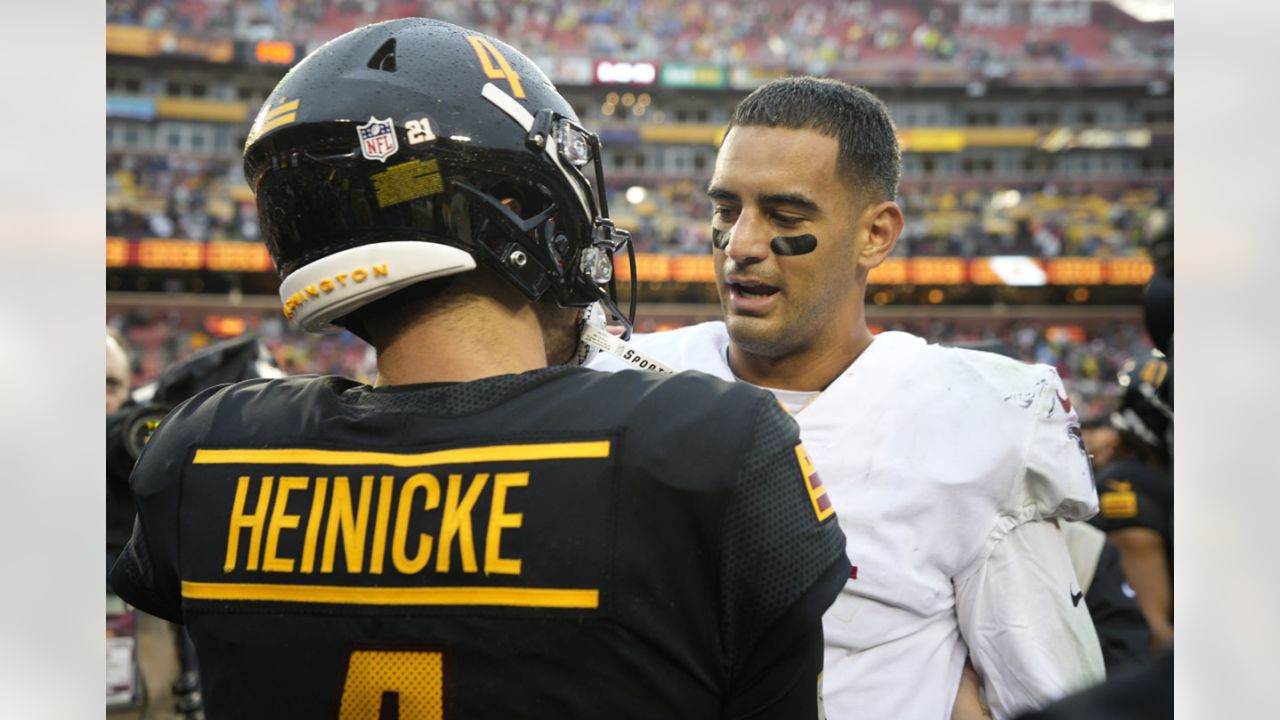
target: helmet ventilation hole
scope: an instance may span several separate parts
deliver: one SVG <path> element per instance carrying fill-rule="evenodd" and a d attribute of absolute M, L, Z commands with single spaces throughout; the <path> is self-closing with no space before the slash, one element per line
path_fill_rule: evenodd
<path fill-rule="evenodd" d="M 396 72 L 396 58 L 395 54 L 396 46 L 396 42 L 395 38 L 391 38 L 381 45 L 368 62 L 368 68 L 390 72 Z"/>

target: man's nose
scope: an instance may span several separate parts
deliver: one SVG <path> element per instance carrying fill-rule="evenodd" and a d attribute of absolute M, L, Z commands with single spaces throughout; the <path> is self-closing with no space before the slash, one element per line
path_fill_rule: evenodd
<path fill-rule="evenodd" d="M 727 233 L 729 237 L 723 251 L 736 264 L 742 266 L 754 264 L 763 261 L 769 254 L 771 237 L 768 224 L 755 213 L 743 212 L 735 224 Z"/>

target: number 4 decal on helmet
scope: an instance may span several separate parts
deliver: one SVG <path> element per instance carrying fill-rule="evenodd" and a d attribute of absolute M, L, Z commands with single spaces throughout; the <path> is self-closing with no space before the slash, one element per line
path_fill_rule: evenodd
<path fill-rule="evenodd" d="M 488 39 L 484 37 L 471 35 L 466 38 L 470 44 L 481 64 L 486 77 L 490 79 L 504 79 L 509 83 L 513 96 L 519 99 L 525 99 L 525 94 L 519 76 L 512 68 L 506 59 Z"/>

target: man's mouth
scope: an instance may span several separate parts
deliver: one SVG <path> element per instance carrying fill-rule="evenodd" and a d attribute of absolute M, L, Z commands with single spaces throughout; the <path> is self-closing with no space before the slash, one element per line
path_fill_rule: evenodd
<path fill-rule="evenodd" d="M 775 286 L 752 280 L 728 281 L 727 285 L 730 291 L 730 306 L 735 314 L 760 315 L 766 313 L 777 303 L 780 296 L 780 289 Z"/>
<path fill-rule="evenodd" d="M 750 298 L 771 296 L 779 292 L 779 288 L 763 283 L 752 281 L 742 281 L 738 282 L 729 282 L 729 286 L 734 293 Z"/>

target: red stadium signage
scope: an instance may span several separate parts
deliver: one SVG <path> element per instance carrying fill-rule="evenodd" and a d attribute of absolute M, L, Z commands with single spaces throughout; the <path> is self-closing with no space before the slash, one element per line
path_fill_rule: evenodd
<path fill-rule="evenodd" d="M 293 64 L 297 56 L 296 47 L 291 43 L 280 41 L 258 41 L 254 48 L 254 58 L 259 62 L 265 64 L 289 66 Z"/>
<path fill-rule="evenodd" d="M 1040 261 L 1036 258 L 1021 256 L 995 256 L 976 258 L 969 262 L 969 282 L 975 285 L 999 285 L 1033 287 L 1047 285 L 1047 276 Z"/>
<path fill-rule="evenodd" d="M 1101 260 L 1093 258 L 1057 258 L 1049 261 L 1047 271 L 1049 283 L 1059 285 L 1098 285 L 1103 284 L 1103 265 Z"/>
<path fill-rule="evenodd" d="M 128 267 L 130 260 L 130 245 L 128 241 L 120 237 L 107 237 L 106 242 L 106 265 L 108 268 L 121 267 Z"/>
<path fill-rule="evenodd" d="M 1153 266 L 1147 258 L 1109 258 L 1069 257 L 1046 259 L 1018 256 L 1014 257 L 983 257 L 970 260 L 956 257 L 888 258 L 868 276 L 871 285 L 886 286 L 911 284 L 929 286 L 945 285 L 1030 286 L 1053 285 L 1095 286 L 1102 285 L 1145 285 L 1153 274 Z M 146 238 L 138 242 L 110 235 L 106 240 L 106 268 L 138 268 L 154 270 L 203 270 L 224 272 L 271 273 L 273 266 L 265 247 L 256 243 L 229 241 L 200 242 L 182 239 Z M 642 282 L 665 283 L 713 283 L 715 279 L 714 265 L 709 255 L 671 255 L 655 253 L 638 253 L 636 257 L 637 279 Z M 625 281 L 631 275 L 626 255 L 614 258 L 615 276 Z"/>
<path fill-rule="evenodd" d="M 1144 258 L 1121 258 L 1109 260 L 1106 265 L 1106 283 L 1114 285 L 1145 285 L 1153 275 L 1154 269 L 1150 261 Z"/>
<path fill-rule="evenodd" d="M 248 329 L 248 325 L 240 315 L 207 315 L 205 319 L 205 328 L 212 336 L 225 337 L 239 337 Z"/>
<path fill-rule="evenodd" d="M 221 337 L 236 337 L 244 333 L 247 329 L 247 324 L 245 318 L 237 316 L 210 315 L 205 318 L 204 324 L 205 328 L 210 334 Z"/>
<path fill-rule="evenodd" d="M 904 258 L 888 258 L 880 265 L 869 272 L 869 283 L 881 285 L 899 285 L 908 283 L 910 261 Z"/>
<path fill-rule="evenodd" d="M 205 267 L 204 244 L 196 241 L 183 240 L 145 239 L 138 244 L 137 263 L 139 267 L 147 269 L 163 269 L 196 270 Z"/>
<path fill-rule="evenodd" d="M 273 265 L 265 247 L 261 244 L 229 241 L 209 242 L 206 257 L 206 268 L 210 270 L 248 272 L 262 272 L 271 270 Z"/>
<path fill-rule="evenodd" d="M 665 281 L 671 277 L 670 263 L 672 256 L 657 254 L 640 253 L 636 255 L 636 276 L 638 281 Z M 615 276 L 619 278 L 630 278 L 629 262 L 627 256 L 621 254 L 614 257 Z"/>
<path fill-rule="evenodd" d="M 967 280 L 967 264 L 965 260 L 958 258 L 939 258 L 918 258 L 911 261 L 909 273 L 911 283 L 922 285 L 953 285 L 964 284 Z"/>
<path fill-rule="evenodd" d="M 651 62 L 640 62 L 603 60 L 596 62 L 594 76 L 596 84 L 613 85 L 653 85 L 658 79 L 658 66 Z"/>
<path fill-rule="evenodd" d="M 715 274 L 714 265 L 709 255 L 682 255 L 673 257 L 671 265 L 672 273 L 670 279 L 677 282 L 715 282 Z"/>

